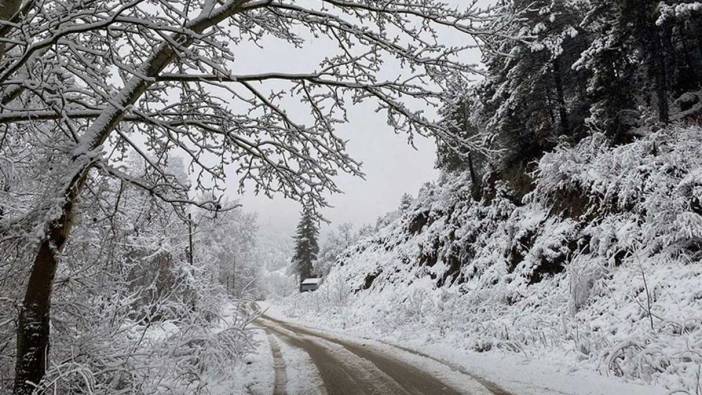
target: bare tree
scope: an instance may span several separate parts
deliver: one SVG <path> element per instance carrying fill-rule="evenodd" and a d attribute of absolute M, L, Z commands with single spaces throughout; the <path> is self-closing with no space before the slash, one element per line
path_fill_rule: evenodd
<path fill-rule="evenodd" d="M 91 172 L 120 179 L 172 204 L 180 214 L 189 203 L 210 210 L 220 210 L 217 195 L 222 189 L 226 166 L 235 166 L 240 188 L 249 187 L 265 195 L 279 194 L 318 206 L 325 204 L 325 194 L 339 191 L 332 178 L 340 172 L 362 175 L 360 165 L 345 152 L 345 142 L 335 134 L 335 126 L 345 122 L 348 105 L 371 100 L 398 132 L 438 137 L 451 146 L 476 145 L 478 140 L 463 140 L 435 122 L 423 109 L 439 105 L 447 86 L 463 81 L 476 71 L 461 60 L 461 54 L 487 32 L 481 29 L 485 16 L 472 1 L 461 11 L 438 0 L 406 0 L 402 1 L 346 0 L 300 1 L 286 0 L 117 0 L 72 2 L 27 0 L 25 6 L 3 1 L 2 23 L 0 39 L 6 48 L 0 62 L 0 152 L 5 153 L 7 136 L 32 148 L 31 164 L 44 167 L 43 186 L 20 204 L 9 206 L 0 222 L 0 235 L 26 235 L 35 253 L 19 315 L 15 393 L 29 393 L 42 378 L 47 365 L 51 292 L 62 249 L 70 235 L 76 203 L 91 183 Z M 231 72 L 242 55 L 238 50 L 242 42 L 259 43 L 268 38 L 301 47 L 308 40 L 329 40 L 337 48 L 308 73 L 288 74 L 262 69 L 260 73 L 242 75 Z M 214 198 L 210 201 L 194 201 L 187 196 L 190 189 L 167 171 L 167 162 L 170 156 L 188 157 L 196 182 L 192 187 Z M 128 151 L 142 155 L 152 176 L 138 179 L 120 170 L 120 165 Z M 451 46 L 440 40 L 445 29 L 466 34 L 465 45 Z M 307 106 L 304 115 L 286 112 L 285 99 L 291 95 Z"/>

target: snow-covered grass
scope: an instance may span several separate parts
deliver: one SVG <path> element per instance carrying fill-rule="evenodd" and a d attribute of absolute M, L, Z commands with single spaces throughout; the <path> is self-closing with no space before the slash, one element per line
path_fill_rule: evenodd
<path fill-rule="evenodd" d="M 175 321 L 159 322 L 134 332 L 143 337 L 142 345 L 143 355 L 134 358 L 142 357 L 149 368 L 148 379 L 142 386 L 144 393 L 162 393 L 185 394 L 194 393 L 215 394 L 245 393 L 258 384 L 266 389 L 267 379 L 265 368 L 270 363 L 259 349 L 268 345 L 257 330 L 249 324 L 252 318 L 244 303 L 229 300 L 222 304 L 221 312 L 208 323 L 202 322 L 187 323 Z M 257 379 L 250 377 L 248 366 L 252 364 L 256 366 Z M 248 383 L 251 388 L 241 387 L 242 383 Z"/>
<path fill-rule="evenodd" d="M 699 127 L 677 128 L 649 135 L 625 146 L 612 147 L 598 134 L 571 148 L 563 147 L 543 157 L 535 174 L 535 190 L 521 202 L 515 202 L 507 188 L 497 183 L 492 198 L 478 203 L 470 200 L 470 186 L 465 175 L 446 175 L 436 184 L 423 189 L 411 207 L 403 211 L 401 216 L 346 250 L 318 292 L 283 299 L 287 315 L 311 323 L 404 343 L 409 339 L 418 347 L 436 351 L 447 350 L 466 364 L 487 359 L 515 362 L 518 370 L 536 379 L 540 366 L 579 372 L 585 379 L 565 379 L 562 392 L 572 393 L 568 386 L 582 387 L 594 374 L 649 386 L 656 392 L 702 393 L 702 155 L 702 131 Z M 536 370 L 522 369 L 519 361 L 525 361 Z"/>

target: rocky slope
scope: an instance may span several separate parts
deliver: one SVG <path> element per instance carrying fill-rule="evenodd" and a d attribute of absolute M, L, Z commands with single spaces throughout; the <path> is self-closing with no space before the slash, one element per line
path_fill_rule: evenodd
<path fill-rule="evenodd" d="M 508 188 L 497 183 L 481 202 L 471 200 L 469 176 L 460 174 L 447 175 L 422 189 L 414 202 L 341 255 L 322 288 L 315 294 L 298 297 L 292 304 L 345 327 L 371 325 L 387 333 L 421 334 L 426 342 L 443 341 L 477 352 L 496 351 L 522 353 L 533 358 L 560 358 L 568 364 L 640 382 L 665 385 L 672 390 L 699 391 L 702 356 L 702 160 L 702 128 L 680 127 L 664 133 L 653 133 L 626 145 L 611 148 L 599 134 L 586 139 L 575 147 L 562 147 L 542 158 L 534 175 L 535 189 L 521 200 L 512 197 Z"/>

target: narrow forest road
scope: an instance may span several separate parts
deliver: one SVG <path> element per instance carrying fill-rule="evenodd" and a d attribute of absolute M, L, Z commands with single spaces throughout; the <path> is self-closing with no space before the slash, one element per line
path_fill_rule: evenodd
<path fill-rule="evenodd" d="M 495 385 L 449 366 L 429 357 L 404 349 L 377 342 L 353 340 L 279 320 L 263 315 L 255 321 L 266 332 L 275 371 L 273 394 L 347 394 L 351 395 L 374 394 L 510 394 Z"/>

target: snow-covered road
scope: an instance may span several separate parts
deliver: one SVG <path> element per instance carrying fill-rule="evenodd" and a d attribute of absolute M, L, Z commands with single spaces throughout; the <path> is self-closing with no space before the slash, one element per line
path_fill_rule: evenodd
<path fill-rule="evenodd" d="M 255 322 L 265 331 L 274 369 L 274 378 L 270 392 L 277 394 L 509 394 L 497 386 L 419 354 L 378 342 L 355 340 L 263 316 Z"/>
<path fill-rule="evenodd" d="M 302 317 L 291 314 L 290 307 L 280 303 L 258 302 L 247 305 L 252 315 L 258 317 L 250 327 L 257 350 L 245 356 L 243 363 L 236 368 L 236 379 L 211 390 L 213 394 L 246 394 L 259 395 L 282 394 L 457 394 L 582 395 L 664 395 L 672 392 L 662 387 L 638 383 L 624 382 L 618 378 L 604 376 L 591 371 L 574 369 L 561 363 L 558 355 L 551 355 L 540 358 L 529 358 L 526 354 L 490 353 L 478 353 L 467 351 L 458 345 L 419 337 L 411 332 L 395 332 L 389 337 L 356 327 L 334 328 L 326 318 Z"/>

